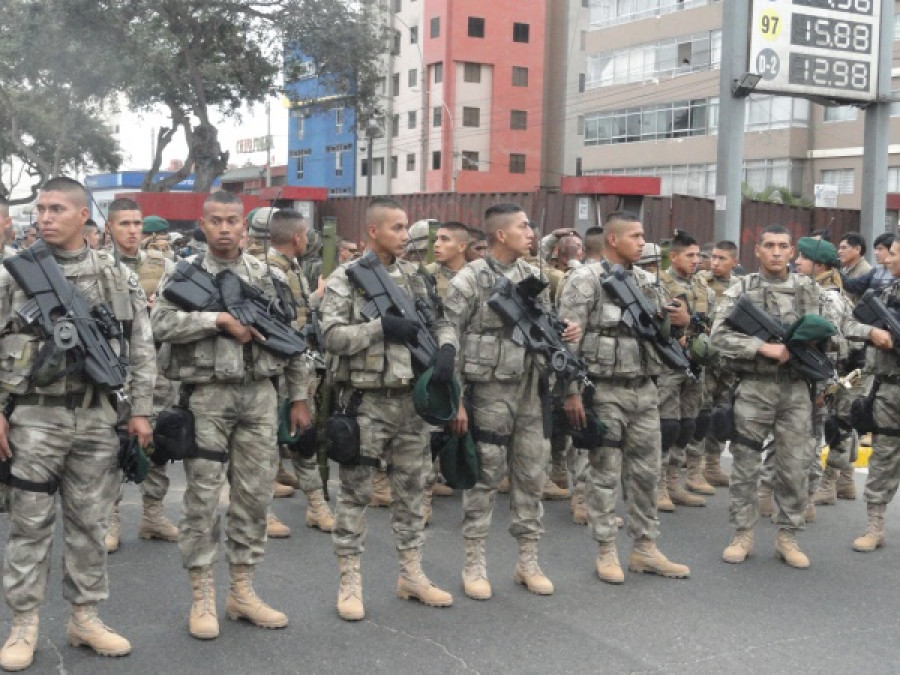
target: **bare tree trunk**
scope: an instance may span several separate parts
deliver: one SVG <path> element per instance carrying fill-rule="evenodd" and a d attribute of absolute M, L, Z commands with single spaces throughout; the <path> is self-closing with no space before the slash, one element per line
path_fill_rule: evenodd
<path fill-rule="evenodd" d="M 208 123 L 202 123 L 193 129 L 193 138 L 191 147 L 194 157 L 195 171 L 194 192 L 209 192 L 215 179 L 222 175 L 227 168 L 229 155 L 228 151 L 223 151 L 218 141 L 218 133 L 216 128 Z"/>

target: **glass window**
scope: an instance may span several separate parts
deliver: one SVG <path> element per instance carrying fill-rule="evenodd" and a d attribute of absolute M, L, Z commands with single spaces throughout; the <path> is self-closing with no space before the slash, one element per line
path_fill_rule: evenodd
<path fill-rule="evenodd" d="M 409 29 L 410 40 L 410 44 L 418 44 L 418 26 L 411 26 Z"/>
<path fill-rule="evenodd" d="M 829 169 L 827 170 L 822 170 L 820 174 L 820 183 L 837 186 L 839 194 L 852 194 L 854 191 L 854 169 Z"/>
<path fill-rule="evenodd" d="M 468 127 L 480 127 L 480 109 L 476 107 L 463 107 L 463 126 Z"/>
<path fill-rule="evenodd" d="M 417 118 L 416 111 L 408 111 L 408 129 L 415 129 L 417 125 Z"/>
<path fill-rule="evenodd" d="M 518 67 L 514 66 L 512 69 L 512 86 L 524 87 L 528 87 L 528 68 L 524 67 Z"/>
<path fill-rule="evenodd" d="M 528 43 L 530 35 L 530 25 L 526 23 L 513 23 L 513 42 Z"/>
<path fill-rule="evenodd" d="M 432 169 L 437 170 L 441 168 L 441 151 L 432 151 Z"/>
<path fill-rule="evenodd" d="M 441 83 L 443 80 L 443 62 L 438 62 L 433 65 L 433 80 L 435 84 Z"/>
<path fill-rule="evenodd" d="M 464 65 L 464 82 L 475 83 L 481 83 L 481 64 L 477 63 L 466 62 Z"/>
<path fill-rule="evenodd" d="M 430 21 L 430 37 L 435 38 L 439 37 L 440 33 L 440 17 L 433 17 Z"/>
<path fill-rule="evenodd" d="M 527 111 L 516 110 L 512 110 L 510 114 L 510 129 L 517 130 L 523 130 L 527 129 Z"/>
<path fill-rule="evenodd" d="M 824 108 L 824 121 L 827 122 L 850 121 L 857 119 L 859 110 L 853 106 L 829 106 Z"/>
<path fill-rule="evenodd" d="M 526 171 L 526 155 L 522 154 L 510 154 L 509 172 L 516 174 L 524 174 Z"/>
<path fill-rule="evenodd" d="M 468 36 L 475 38 L 485 38 L 485 18 L 469 17 L 468 20 Z"/>
<path fill-rule="evenodd" d="M 479 153 L 472 151 L 462 151 L 462 170 L 467 171 L 479 171 Z"/>
<path fill-rule="evenodd" d="M 435 129 L 442 126 L 442 106 L 437 106 L 433 108 L 433 114 L 432 125 Z"/>
<path fill-rule="evenodd" d="M 408 153 L 406 156 L 406 169 L 409 173 L 409 171 L 415 171 L 416 161 L 416 153 Z"/>
<path fill-rule="evenodd" d="M 408 70 L 408 87 L 412 88 L 416 87 L 418 82 L 418 76 L 416 67 Z"/>

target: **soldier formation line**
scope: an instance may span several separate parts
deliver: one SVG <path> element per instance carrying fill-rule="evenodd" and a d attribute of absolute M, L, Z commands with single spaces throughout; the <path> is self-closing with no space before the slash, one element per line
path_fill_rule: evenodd
<path fill-rule="evenodd" d="M 287 626 L 288 616 L 259 598 L 252 584 L 268 538 L 290 534 L 271 512 L 272 497 L 299 488 L 307 495 L 306 524 L 331 533 L 338 566 L 337 613 L 348 622 L 365 618 L 362 577 L 369 505 L 388 506 L 400 567 L 396 595 L 440 608 L 455 601 L 423 571 L 423 545 L 433 497 L 462 488 L 463 594 L 484 602 L 492 597 L 485 552 L 497 491 L 510 492 L 510 533 L 519 548 L 514 580 L 536 595 L 552 595 L 554 586 L 539 564 L 544 498 L 571 498 L 573 522 L 586 525 L 598 546 L 595 565 L 599 580 L 616 585 L 626 581 L 616 542 L 621 528 L 632 541 L 627 569 L 684 579 L 691 571 L 658 550 L 659 512 L 702 505 L 716 487 L 728 487 L 733 538 L 721 553 L 725 563 L 740 564 L 753 553 L 756 521 L 769 516 L 777 526 L 776 553 L 790 568 L 810 567 L 796 535 L 823 504 L 856 497 L 852 469 L 861 434 L 871 433 L 872 452 L 865 491 L 867 525 L 852 548 L 868 553 L 884 545 L 884 514 L 900 483 L 900 242 L 884 234 L 873 243 L 878 267 L 868 268 L 865 240 L 849 233 L 835 247 L 824 232 L 798 239 L 777 224 L 762 230 L 754 248 L 760 271 L 742 274 L 733 241 L 703 247 L 686 232 L 676 232 L 666 252 L 648 241 L 637 215 L 618 211 L 582 234 L 562 228 L 539 240 L 525 211 L 515 204 L 494 204 L 479 224 L 440 223 L 433 239 L 433 264 L 423 264 L 432 238 L 427 220 L 410 226 L 402 205 L 389 197 L 372 199 L 364 218 L 365 253 L 342 241 L 336 261 L 322 261 L 318 236 L 296 211 L 264 208 L 245 215 L 240 197 L 221 191 L 206 198 L 195 237 L 179 257 L 171 248 L 163 219 L 145 215 L 131 199 L 117 199 L 108 207 L 105 249 L 88 219 L 90 194 L 75 180 L 55 177 L 43 186 L 36 203 L 37 224 L 17 249 L 5 248 L 0 276 L 0 476 L 5 492 L 9 525 L 2 584 L 14 625 L 0 655 L 3 670 L 24 670 L 34 661 L 58 500 L 64 527 L 63 595 L 71 605 L 67 639 L 105 656 L 126 656 L 132 644 L 100 620 L 96 607 L 108 596 L 106 560 L 118 547 L 123 477 L 139 482 L 144 507 L 138 536 L 178 543 L 193 598 L 185 606 L 189 635 L 207 641 L 220 635 L 213 570 L 220 557 L 222 491 L 228 490 L 223 549 L 231 573 L 224 613 L 271 630 Z M 182 517 L 177 527 L 163 515 L 168 460 L 183 460 L 186 482 Z M 322 491 L 326 456 L 340 465 L 334 515 Z M 719 461 L 727 442 L 732 458 L 730 478 Z"/>

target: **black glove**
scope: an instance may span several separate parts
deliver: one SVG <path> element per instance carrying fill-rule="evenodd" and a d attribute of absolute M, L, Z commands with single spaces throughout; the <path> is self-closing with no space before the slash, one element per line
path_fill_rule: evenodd
<path fill-rule="evenodd" d="M 384 337 L 386 341 L 404 343 L 415 343 L 419 325 L 415 321 L 401 317 L 386 315 L 381 320 Z"/>
<path fill-rule="evenodd" d="M 450 344 L 444 344 L 439 349 L 435 357 L 433 368 L 432 381 L 436 384 L 445 384 L 450 382 L 452 378 L 455 364 L 456 348 Z"/>

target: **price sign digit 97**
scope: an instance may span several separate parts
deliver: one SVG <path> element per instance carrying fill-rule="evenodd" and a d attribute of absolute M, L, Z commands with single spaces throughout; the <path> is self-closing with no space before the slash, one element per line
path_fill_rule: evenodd
<path fill-rule="evenodd" d="M 757 89 L 771 93 L 804 96 L 811 96 L 850 101 L 873 101 L 877 94 L 880 23 L 880 0 L 753 0 L 749 71 L 760 75 L 762 79 Z"/>

